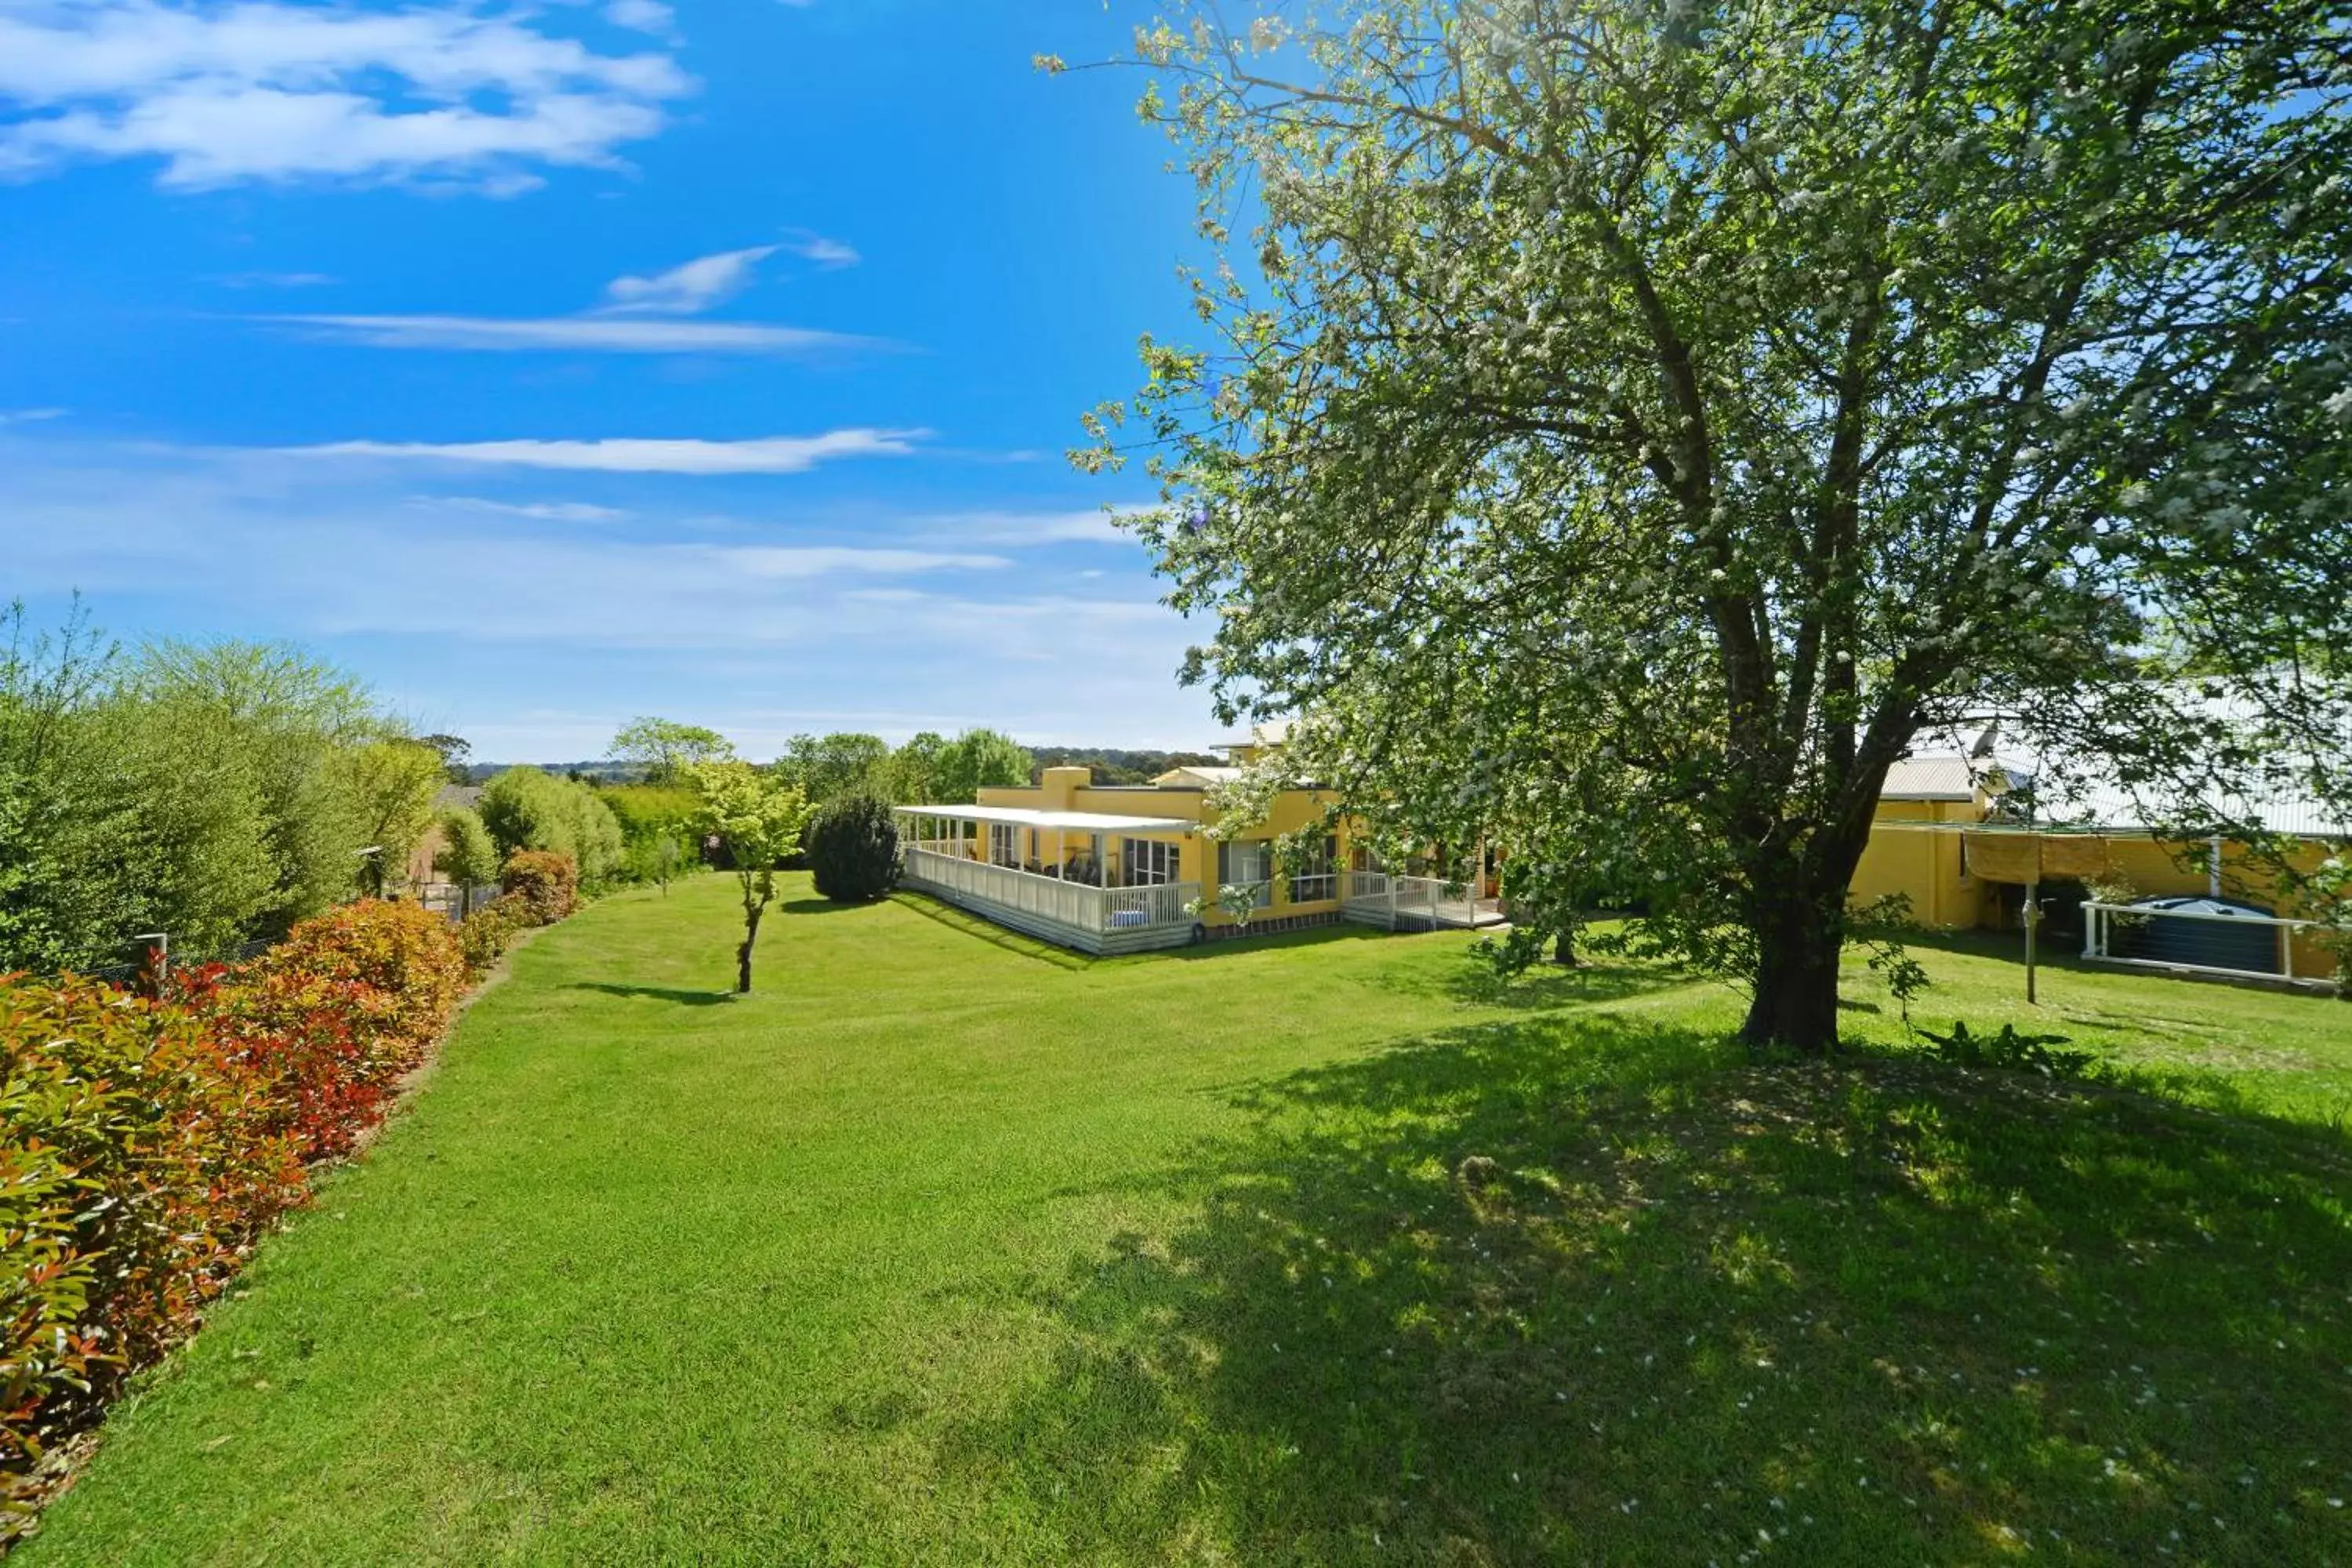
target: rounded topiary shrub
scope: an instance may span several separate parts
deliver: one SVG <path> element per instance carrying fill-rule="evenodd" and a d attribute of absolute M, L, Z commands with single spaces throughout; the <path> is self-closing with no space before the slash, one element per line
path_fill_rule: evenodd
<path fill-rule="evenodd" d="M 850 797 L 827 805 L 810 825 L 803 847 L 819 893 L 834 902 L 864 902 L 881 898 L 895 887 L 898 879 L 898 838 L 889 805 L 871 797 Z"/>

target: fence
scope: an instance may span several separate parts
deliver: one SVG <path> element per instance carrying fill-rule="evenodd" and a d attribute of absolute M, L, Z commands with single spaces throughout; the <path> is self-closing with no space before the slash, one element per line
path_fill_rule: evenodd
<path fill-rule="evenodd" d="M 1347 873 L 1343 913 L 1348 920 L 1382 926 L 1392 931 L 1430 931 L 1443 928 L 1467 929 L 1501 922 L 1505 919 L 1499 900 L 1476 898 L 1469 887 L 1433 878 L 1404 876 L 1375 871 L 1353 870 Z"/>

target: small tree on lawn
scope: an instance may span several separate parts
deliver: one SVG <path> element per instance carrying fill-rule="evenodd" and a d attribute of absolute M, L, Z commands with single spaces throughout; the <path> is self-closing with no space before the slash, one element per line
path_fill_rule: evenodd
<path fill-rule="evenodd" d="M 888 805 L 870 796 L 852 796 L 833 803 L 816 813 L 809 829 L 807 853 L 818 893 L 833 902 L 866 902 L 883 897 L 897 885 L 899 870 L 898 835 Z"/>
<path fill-rule="evenodd" d="M 718 836 L 726 846 L 740 886 L 744 927 L 738 952 L 738 993 L 751 991 L 752 956 L 761 921 L 774 894 L 774 866 L 799 851 L 806 808 L 803 795 L 790 782 L 736 760 L 692 763 L 685 773 L 700 799 L 694 824 L 704 834 Z"/>

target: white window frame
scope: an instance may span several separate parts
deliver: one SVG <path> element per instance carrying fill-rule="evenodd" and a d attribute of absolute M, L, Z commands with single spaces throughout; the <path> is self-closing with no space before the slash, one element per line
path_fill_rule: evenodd
<path fill-rule="evenodd" d="M 989 863 L 1002 867 L 1018 868 L 1021 864 L 1020 829 L 1016 824 L 991 823 L 989 826 Z"/>
<path fill-rule="evenodd" d="M 1171 841 L 1130 837 L 1123 840 L 1121 868 L 1126 886 L 1135 887 L 1172 885 L 1181 879 L 1181 845 Z"/>

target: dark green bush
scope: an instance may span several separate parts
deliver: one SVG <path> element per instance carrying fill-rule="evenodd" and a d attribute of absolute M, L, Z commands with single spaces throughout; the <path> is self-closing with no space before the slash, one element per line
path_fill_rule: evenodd
<path fill-rule="evenodd" d="M 812 823 L 805 840 L 805 852 L 819 893 L 831 901 L 849 903 L 870 901 L 887 894 L 898 881 L 898 838 L 889 805 L 868 795 L 839 799 L 822 809 Z"/>

